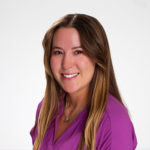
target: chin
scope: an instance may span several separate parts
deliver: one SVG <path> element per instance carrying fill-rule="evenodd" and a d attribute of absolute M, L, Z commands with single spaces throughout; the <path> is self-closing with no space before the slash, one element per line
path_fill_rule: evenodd
<path fill-rule="evenodd" d="M 72 94 L 77 92 L 78 90 L 79 89 L 69 88 L 63 88 L 63 90 L 69 94 Z"/>

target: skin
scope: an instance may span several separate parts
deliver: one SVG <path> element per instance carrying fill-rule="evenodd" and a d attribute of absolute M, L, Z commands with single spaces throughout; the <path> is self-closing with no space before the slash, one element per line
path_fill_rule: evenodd
<path fill-rule="evenodd" d="M 88 96 L 90 83 L 92 79 L 94 72 L 95 68 L 95 64 L 85 53 L 82 47 L 81 46 L 80 37 L 78 32 L 75 28 L 65 27 L 60 27 L 62 28 L 58 29 L 54 35 L 52 47 L 52 55 L 50 61 L 51 68 L 54 76 L 56 80 L 63 89 L 68 93 L 67 95 L 67 99 L 66 101 L 68 102 L 69 106 L 65 108 L 66 115 L 68 116 L 72 116 L 76 114 L 85 108 L 88 103 Z M 56 134 L 56 139 L 59 137 L 70 124 L 73 120 L 69 123 L 68 124 L 64 124 L 64 116 L 62 115 L 59 120 L 58 123 L 58 128 Z M 75 74 L 75 76 L 71 78 L 68 78 L 64 76 L 64 74 L 69 75 Z"/>

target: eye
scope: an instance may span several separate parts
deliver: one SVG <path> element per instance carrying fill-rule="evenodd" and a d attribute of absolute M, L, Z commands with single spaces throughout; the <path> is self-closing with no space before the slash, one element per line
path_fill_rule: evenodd
<path fill-rule="evenodd" d="M 63 54 L 63 52 L 56 50 L 58 51 L 54 51 L 53 54 L 55 55 L 59 55 Z"/>
<path fill-rule="evenodd" d="M 77 55 L 84 53 L 83 52 L 83 50 L 77 50 L 74 52 L 76 56 Z"/>

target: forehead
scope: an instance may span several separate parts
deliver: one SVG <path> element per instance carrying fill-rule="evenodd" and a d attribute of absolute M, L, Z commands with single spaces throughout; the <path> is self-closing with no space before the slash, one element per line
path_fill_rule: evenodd
<path fill-rule="evenodd" d="M 79 33 L 75 28 L 69 27 L 62 27 L 58 29 L 55 33 L 53 39 L 53 46 L 63 46 L 61 47 L 70 46 L 77 46 L 81 45 L 80 41 L 80 37 Z"/>

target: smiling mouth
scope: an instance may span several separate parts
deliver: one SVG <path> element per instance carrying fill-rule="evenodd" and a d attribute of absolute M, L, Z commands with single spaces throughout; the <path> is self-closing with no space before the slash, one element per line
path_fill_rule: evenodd
<path fill-rule="evenodd" d="M 79 73 L 69 74 L 62 74 L 64 73 L 60 74 L 64 77 L 69 79 L 77 76 L 78 74 L 79 76 Z"/>

